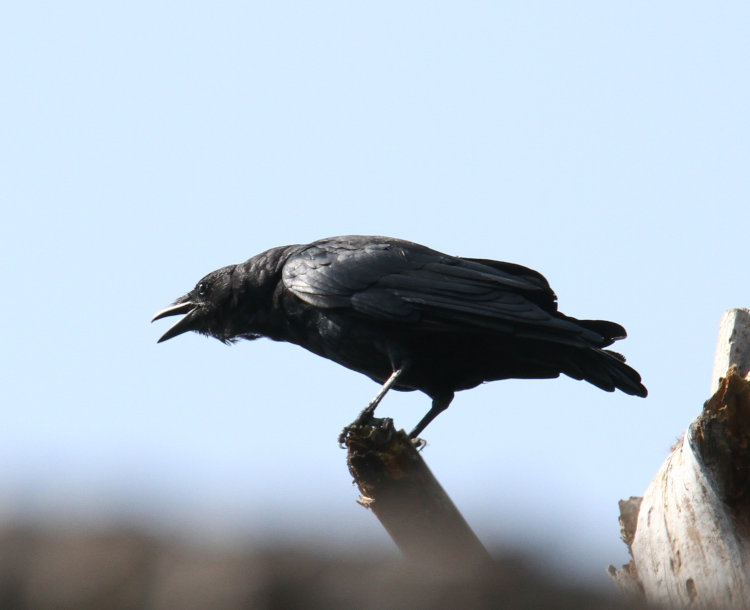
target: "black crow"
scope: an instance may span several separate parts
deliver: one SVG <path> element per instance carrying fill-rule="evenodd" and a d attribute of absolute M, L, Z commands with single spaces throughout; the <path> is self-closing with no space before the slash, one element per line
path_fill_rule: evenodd
<path fill-rule="evenodd" d="M 372 236 L 340 236 L 305 244 L 273 248 L 240 264 L 227 266 L 206 275 L 193 290 L 156 315 L 153 320 L 179 314 L 186 314 L 159 339 L 159 343 L 191 330 L 226 342 L 263 337 L 294 343 L 373 379 L 383 386 L 356 422 L 363 423 L 371 419 L 375 408 L 390 388 L 403 391 L 420 390 L 432 399 L 432 407 L 409 435 L 414 438 L 451 403 L 455 391 L 474 388 L 482 382 L 511 378 L 556 378 L 562 373 L 604 389 L 644 397 L 648 394 L 637 372 L 625 364 L 624 356 L 604 348 L 627 335 L 623 327 L 611 321 L 574 319 L 557 311 L 556 297 L 545 278 L 534 270 L 512 263 L 451 256 L 405 240 Z"/>

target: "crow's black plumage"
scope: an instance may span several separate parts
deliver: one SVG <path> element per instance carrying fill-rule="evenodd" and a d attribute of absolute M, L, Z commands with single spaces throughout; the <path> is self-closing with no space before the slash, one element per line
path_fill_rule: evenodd
<path fill-rule="evenodd" d="M 553 378 L 562 374 L 589 382 L 602 389 L 646 397 L 647 392 L 638 373 L 618 353 L 603 349 L 627 334 L 622 326 L 605 320 L 576 320 L 557 311 L 556 297 L 543 275 L 524 266 L 491 260 L 454 257 L 411 242 L 386 237 L 340 236 L 302 245 L 275 247 L 240 264 L 224 267 L 205 276 L 193 290 L 156 315 L 153 320 L 177 314 L 186 314 L 158 340 L 163 341 L 192 330 L 226 342 L 262 337 L 294 343 L 371 378 L 384 386 L 362 415 L 366 420 L 387 390 L 420 390 L 432 398 L 432 407 L 410 435 L 415 438 L 452 400 L 455 391 L 472 388 L 483 382 L 511 378 Z"/>

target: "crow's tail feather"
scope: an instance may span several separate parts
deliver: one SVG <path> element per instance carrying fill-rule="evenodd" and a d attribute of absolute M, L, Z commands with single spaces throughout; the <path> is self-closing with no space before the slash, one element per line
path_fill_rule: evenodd
<path fill-rule="evenodd" d="M 574 358 L 567 359 L 562 366 L 562 372 L 569 377 L 584 380 L 606 391 L 622 390 L 626 394 L 643 397 L 647 397 L 647 389 L 641 382 L 641 377 L 639 373 L 625 363 L 625 359 L 621 354 L 609 350 L 591 349 L 577 350 Z"/>
<path fill-rule="evenodd" d="M 614 322 L 603 320 L 576 320 L 577 324 L 588 330 L 593 331 L 602 336 L 603 340 L 597 347 L 606 347 L 610 345 L 615 341 L 626 338 L 627 334 L 624 327 Z"/>

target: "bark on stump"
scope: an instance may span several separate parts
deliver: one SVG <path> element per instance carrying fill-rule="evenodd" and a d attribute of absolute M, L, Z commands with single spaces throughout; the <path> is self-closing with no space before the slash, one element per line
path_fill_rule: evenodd
<path fill-rule="evenodd" d="M 618 570 L 610 565 L 609 572 L 622 591 L 629 594 L 639 592 L 648 601 L 674 608 L 750 608 L 750 379 L 750 310 L 736 309 L 726 313 L 722 321 L 714 367 L 713 394 L 666 460 L 642 498 L 632 498 L 621 502 L 621 528 L 632 557 L 631 562 Z"/>

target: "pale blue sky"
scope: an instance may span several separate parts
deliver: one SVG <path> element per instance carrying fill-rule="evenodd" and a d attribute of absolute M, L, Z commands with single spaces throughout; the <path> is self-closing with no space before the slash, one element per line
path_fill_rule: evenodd
<path fill-rule="evenodd" d="M 475 529 L 488 544 L 552 544 L 558 559 L 566 558 L 588 578 L 602 578 L 605 565 L 628 560 L 617 527 L 617 500 L 643 492 L 669 450 L 707 398 L 718 323 L 726 308 L 750 305 L 746 266 L 750 194 L 750 9 L 746 3 L 560 2 L 209 3 L 120 3 L 17 3 L 6 7 L 0 26 L 0 67 L 2 71 L 0 177 L 3 298 L 1 369 L 3 441 L 0 445 L 0 517 L 37 514 L 86 519 L 134 518 L 205 535 L 265 537 L 289 534 L 338 541 L 388 541 L 373 516 L 359 508 L 336 436 L 378 390 L 370 380 L 290 345 L 261 341 L 228 347 L 193 334 L 156 346 L 167 323 L 148 325 L 152 314 L 188 290 L 209 270 L 245 259 L 272 246 L 346 233 L 386 234 L 418 241 L 450 253 L 519 262 L 545 273 L 569 316 L 612 319 L 625 325 L 631 336 L 616 346 L 641 373 L 651 393 L 645 401 L 569 380 L 499 382 L 457 395 L 452 407 L 427 429 L 425 458 Z M 411 427 L 429 407 L 425 395 L 393 393 L 380 407 L 402 427 Z"/>

